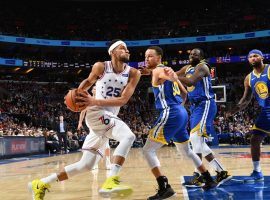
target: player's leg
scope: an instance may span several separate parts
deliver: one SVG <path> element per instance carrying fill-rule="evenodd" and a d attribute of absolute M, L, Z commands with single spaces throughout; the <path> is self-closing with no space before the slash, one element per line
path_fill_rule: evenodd
<path fill-rule="evenodd" d="M 114 152 L 112 160 L 111 169 L 108 177 L 104 183 L 99 191 L 99 192 L 102 196 L 107 197 L 114 195 L 127 195 L 131 194 L 132 190 L 129 186 L 121 185 L 119 179 L 119 173 L 122 168 L 122 166 L 124 163 L 130 149 L 135 139 L 135 136 L 128 126 L 121 120 L 116 118 L 111 118 L 111 122 L 112 120 L 114 124 L 114 126 L 106 135 L 111 138 L 116 140 L 120 142 L 119 143 Z"/>
<path fill-rule="evenodd" d="M 215 117 L 217 110 L 216 104 L 214 100 L 207 100 L 209 101 L 202 102 L 198 105 L 196 105 L 192 113 L 191 118 L 191 128 L 190 139 L 192 146 L 193 150 L 200 158 L 204 156 L 212 168 L 217 172 L 216 180 L 219 185 L 231 179 L 232 177 L 224 168 L 220 162 L 216 159 L 212 150 L 210 149 L 205 140 L 205 137 L 208 137 L 208 134 L 212 133 L 213 129 L 213 121 Z M 200 178 L 200 173 L 195 170 L 193 178 L 189 181 L 184 184 L 192 186 L 194 182 L 198 184 L 200 180 L 204 180 Z"/>
<path fill-rule="evenodd" d="M 151 171 L 155 177 L 158 185 L 159 187 L 158 193 L 148 198 L 148 200 L 161 199 L 169 198 L 170 197 L 175 195 L 175 193 L 173 189 L 171 187 L 168 181 L 168 178 L 161 172 L 159 159 L 158 158 L 156 154 L 156 151 L 161 148 L 164 144 L 159 142 L 154 141 L 148 138 L 143 148 L 143 154 L 151 170 Z"/>
<path fill-rule="evenodd" d="M 250 176 L 244 181 L 250 182 L 259 181 L 263 181 L 264 177 L 261 168 L 260 162 L 261 148 L 261 144 L 265 136 L 270 135 L 270 109 L 262 109 L 262 110 L 257 119 L 254 125 L 253 129 L 251 133 L 252 134 L 250 142 L 251 144 L 251 151 L 253 166 L 253 171 Z"/>
<path fill-rule="evenodd" d="M 174 108 L 174 112 L 176 112 L 173 116 L 172 120 L 165 126 L 165 132 L 174 132 L 173 139 L 176 145 L 176 147 L 179 153 L 180 153 L 187 158 L 191 159 L 192 160 L 194 164 L 196 169 L 202 174 L 202 177 L 205 181 L 205 185 L 202 187 L 206 190 L 212 188 L 216 186 L 216 184 L 213 180 L 210 174 L 203 164 L 201 159 L 198 156 L 198 155 L 191 150 L 188 141 L 189 143 L 189 135 L 186 129 L 186 127 L 188 119 L 188 115 L 185 108 L 181 106 L 181 107 Z"/>
<path fill-rule="evenodd" d="M 264 181 L 264 177 L 262 171 L 260 162 L 261 148 L 261 144 L 263 140 L 265 137 L 265 133 L 262 132 L 258 130 L 253 130 L 252 133 L 250 141 L 251 147 L 251 152 L 253 167 L 253 171 L 250 176 L 244 180 L 247 182 Z"/>
<path fill-rule="evenodd" d="M 105 156 L 104 160 L 105 158 L 105 166 L 106 170 L 110 170 L 111 168 L 111 161 L 110 154 L 110 150 L 109 139 L 108 142 L 106 143 L 105 152 L 104 154 Z"/>
<path fill-rule="evenodd" d="M 159 188 L 156 194 L 147 198 L 149 199 L 147 200 L 165 199 L 175 195 L 174 191 L 171 187 L 169 183 L 168 179 L 161 171 L 160 167 L 161 167 L 160 163 L 156 154 L 156 151 L 162 147 L 163 145 L 167 143 L 165 136 L 167 133 L 164 132 L 164 125 L 170 121 L 170 108 L 167 108 L 161 112 L 159 117 L 156 122 L 154 126 L 149 132 L 148 138 L 143 148 L 143 154 L 152 172 L 156 179 Z"/>
<path fill-rule="evenodd" d="M 103 156 L 101 152 L 103 152 L 105 147 L 105 145 L 108 139 L 101 136 L 98 136 L 94 134 L 92 134 L 87 136 L 84 143 L 83 148 L 84 149 L 83 154 L 80 160 L 80 161 L 77 162 L 67 166 L 61 171 L 58 173 L 54 173 L 48 176 L 41 179 L 36 179 L 29 183 L 28 185 L 29 189 L 32 193 L 33 197 L 34 200 L 40 200 L 44 199 L 45 193 L 46 190 L 51 187 L 50 184 L 51 183 L 58 181 L 62 181 L 66 180 L 71 177 L 83 172 L 89 171 L 94 165 L 97 159 L 101 159 L 100 158 L 98 158 Z"/>
<path fill-rule="evenodd" d="M 206 168 L 202 162 L 202 161 L 198 156 L 198 155 L 193 152 L 190 148 L 188 142 L 186 142 L 179 144 L 180 143 L 176 143 L 176 147 L 179 153 L 192 160 L 196 169 L 201 175 L 198 177 L 197 182 L 195 180 L 194 183 L 189 185 L 185 185 L 185 186 L 190 187 L 203 187 L 204 190 L 208 190 L 217 186 L 217 183 L 214 181 L 209 172 Z"/>

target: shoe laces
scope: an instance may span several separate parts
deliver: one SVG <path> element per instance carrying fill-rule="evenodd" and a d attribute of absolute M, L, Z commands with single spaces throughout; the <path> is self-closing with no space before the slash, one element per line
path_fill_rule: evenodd
<path fill-rule="evenodd" d="M 117 179 L 114 178 L 112 179 L 115 184 L 119 185 L 120 183 L 121 182 Z"/>

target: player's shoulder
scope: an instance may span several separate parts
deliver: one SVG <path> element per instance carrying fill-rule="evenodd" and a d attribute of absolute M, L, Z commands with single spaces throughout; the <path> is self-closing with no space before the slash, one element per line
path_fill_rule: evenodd
<path fill-rule="evenodd" d="M 103 72 L 105 68 L 105 62 L 98 62 L 94 63 L 94 65 L 92 67 L 92 71 L 99 72 L 99 73 L 103 73 Z"/>
<path fill-rule="evenodd" d="M 107 61 L 100 62 L 102 61 L 97 61 L 99 62 L 95 62 L 93 66 L 94 67 L 104 67 L 105 66 L 105 62 Z"/>
<path fill-rule="evenodd" d="M 130 76 L 135 77 L 141 76 L 141 72 L 137 69 L 133 67 L 130 67 Z"/>

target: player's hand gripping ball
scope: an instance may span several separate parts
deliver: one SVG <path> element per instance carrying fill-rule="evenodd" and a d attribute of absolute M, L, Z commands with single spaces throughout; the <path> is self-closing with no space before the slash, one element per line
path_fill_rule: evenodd
<path fill-rule="evenodd" d="M 78 96 L 78 93 L 87 93 L 87 92 L 80 89 L 73 89 L 69 90 L 69 91 L 64 98 L 65 99 L 64 103 L 65 103 L 68 109 L 74 112 L 80 112 L 86 108 L 88 106 L 79 106 L 77 101 L 76 96 Z"/>

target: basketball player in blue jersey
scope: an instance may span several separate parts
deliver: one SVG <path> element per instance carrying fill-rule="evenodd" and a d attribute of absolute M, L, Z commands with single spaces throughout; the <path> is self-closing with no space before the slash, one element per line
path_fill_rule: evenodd
<path fill-rule="evenodd" d="M 176 72 L 179 77 L 179 79 L 183 84 L 187 86 L 188 96 L 188 100 L 191 104 L 190 111 L 191 111 L 190 122 L 190 127 L 191 131 L 190 135 L 190 139 L 192 146 L 193 151 L 202 159 L 202 155 L 206 159 L 215 170 L 217 172 L 216 181 L 219 185 L 232 178 L 224 168 L 217 160 L 214 156 L 213 152 L 205 142 L 205 138 L 214 131 L 213 122 L 217 111 L 217 107 L 214 98 L 214 93 L 212 89 L 211 82 L 209 67 L 208 63 L 205 62 L 204 58 L 204 54 L 201 49 L 195 48 L 190 53 L 189 58 L 190 64 L 185 66 Z M 182 184 L 188 187 L 195 187 L 203 185 L 203 180 L 196 168 L 191 180 Z"/>
<path fill-rule="evenodd" d="M 91 129 L 91 135 L 86 138 L 82 147 L 83 153 L 81 159 L 77 162 L 64 167 L 64 169 L 58 173 L 54 173 L 41 179 L 34 180 L 28 184 L 29 190 L 32 192 L 33 200 L 43 200 L 47 189 L 51 187 L 50 184 L 54 182 L 66 180 L 80 173 L 86 172 L 92 169 L 97 161 L 102 157 L 109 138 L 119 141 L 119 144 L 115 150 L 113 155 L 113 159 L 108 177 L 99 191 L 99 194 L 104 197 L 128 195 L 133 191 L 130 187 L 120 184 L 120 180 L 119 173 L 133 143 L 135 139 L 135 136 L 128 126 L 120 119 L 117 116 L 121 106 L 125 105 L 133 94 L 140 78 L 140 72 L 136 69 L 131 67 L 126 64 L 129 60 L 130 55 L 125 42 L 118 40 L 113 40 L 109 47 L 108 52 L 111 57 L 111 61 L 97 62 L 93 65 L 92 70 L 87 78 L 81 82 L 79 88 L 85 91 L 79 93 L 76 98 L 79 106 L 85 107 L 89 106 L 85 118 L 87 126 Z M 86 91 L 96 83 L 96 94 L 94 98 Z"/>
<path fill-rule="evenodd" d="M 180 93 L 185 93 L 186 91 L 173 70 L 161 64 L 161 60 L 163 55 L 163 52 L 161 48 L 157 46 L 153 46 L 146 49 L 145 55 L 146 67 L 152 69 L 152 82 L 155 99 L 155 107 L 160 113 L 159 117 L 152 128 L 149 132 L 148 138 L 143 148 L 143 154 L 148 163 L 151 170 L 157 181 L 159 188 L 158 193 L 148 198 L 148 200 L 156 200 L 165 199 L 175 195 L 174 191 L 171 187 L 166 176 L 164 176 L 160 169 L 160 163 L 155 152 L 165 144 L 173 140 L 178 151 L 191 159 L 202 174 L 206 182 L 203 188 L 206 190 L 215 187 L 216 183 L 211 176 L 202 163 L 200 159 L 190 148 L 188 144 L 189 139 L 189 135 L 186 129 L 188 119 L 188 115 L 186 110 L 182 104 L 183 101 Z"/>
<path fill-rule="evenodd" d="M 260 146 L 265 136 L 270 135 L 270 99 L 269 95 L 270 85 L 270 68 L 269 64 L 263 64 L 263 54 L 260 50 L 254 49 L 249 52 L 248 57 L 249 64 L 253 67 L 253 71 L 245 77 L 244 84 L 245 90 L 243 96 L 237 105 L 231 109 L 232 110 L 226 113 L 226 117 L 232 116 L 239 111 L 245 109 L 250 102 L 254 94 L 257 101 L 262 109 L 260 114 L 254 124 L 251 137 L 251 152 L 253 164 L 253 171 L 250 176 L 245 180 L 248 182 L 263 181 L 264 179 L 260 164 L 260 158 L 261 150 Z"/>

